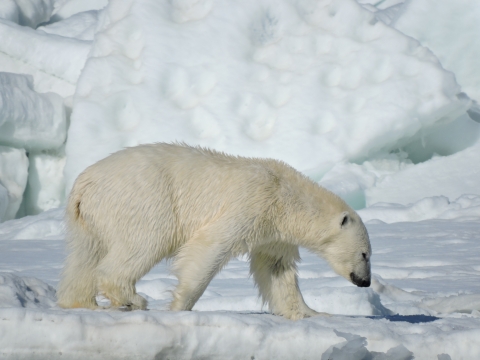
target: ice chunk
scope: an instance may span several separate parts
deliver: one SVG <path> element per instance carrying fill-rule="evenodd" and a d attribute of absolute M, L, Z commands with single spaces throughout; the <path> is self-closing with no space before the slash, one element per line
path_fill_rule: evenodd
<path fill-rule="evenodd" d="M 60 21 L 37 28 L 38 31 L 43 31 L 49 34 L 59 35 L 65 37 L 74 38 L 80 40 L 93 40 L 95 30 L 98 20 L 98 11 L 92 10 L 90 11 L 82 12 Z"/>
<path fill-rule="evenodd" d="M 55 289 L 41 280 L 31 277 L 22 277 L 9 273 L 0 273 L 0 307 L 3 308 L 13 307 L 34 308 L 42 308 L 44 309 L 54 307 L 56 302 Z"/>
<path fill-rule="evenodd" d="M 54 91 L 65 97 L 73 94 L 75 84 L 85 63 L 87 55 L 91 47 L 91 42 L 47 34 L 0 19 L 0 61 L 3 71 L 18 73 L 26 73 L 35 77 L 35 90 L 42 92 Z"/>
<path fill-rule="evenodd" d="M 351 286 L 339 288 L 322 287 L 320 289 L 304 291 L 304 296 L 306 301 L 310 306 L 318 311 L 331 314 L 352 315 L 392 315 L 392 312 L 381 303 L 379 295 L 371 289 L 364 289 Z"/>
<path fill-rule="evenodd" d="M 391 154 L 372 157 L 371 159 L 366 161 L 361 164 L 343 163 L 336 164 L 321 180 L 319 184 L 338 195 L 355 209 L 363 209 L 366 204 L 365 190 L 374 187 L 376 183 L 380 181 L 387 176 L 409 167 L 413 166 L 405 152 L 397 152 Z"/>
<path fill-rule="evenodd" d="M 31 150 L 54 149 L 59 147 L 64 143 L 66 135 L 66 120 L 63 99 L 58 95 L 53 93 L 39 94 L 33 90 L 33 81 L 32 76 L 7 73 L 0 73 L 0 144 Z"/>
<path fill-rule="evenodd" d="M 414 163 L 423 162 L 437 155 L 448 156 L 464 150 L 473 145 L 480 139 L 480 124 L 472 120 L 469 115 L 465 114 L 449 124 L 439 124 L 433 128 L 430 134 L 424 134 L 419 138 L 413 141 L 402 149 L 407 152 L 408 156 Z"/>
<path fill-rule="evenodd" d="M 382 352 L 368 351 L 366 347 L 367 343 L 366 338 L 358 335 L 332 330 L 340 337 L 344 337 L 346 341 L 333 345 L 324 353 L 322 355 L 321 360 L 355 360 L 360 359 L 383 360 L 410 360 L 414 359 L 413 353 L 404 346 L 400 345 L 390 349 L 385 353 Z"/>
<path fill-rule="evenodd" d="M 28 26 L 32 28 L 36 28 L 40 24 L 49 20 L 54 10 L 55 0 L 15 0 L 19 8 L 19 24 L 21 25 Z"/>
<path fill-rule="evenodd" d="M 17 23 L 19 23 L 19 17 L 20 13 L 19 8 L 15 0 L 4 0 L 0 2 L 0 18 L 3 19 L 11 21 Z"/>
<path fill-rule="evenodd" d="M 0 222 L 2 222 L 5 217 L 9 203 L 8 192 L 6 188 L 1 184 L 1 179 L 0 182 Z"/>
<path fill-rule="evenodd" d="M 426 133 L 438 122 L 447 123 L 464 114 L 470 105 L 469 99 L 461 95 L 453 74 L 445 71 L 431 52 L 416 41 L 379 21 L 353 0 L 317 1 L 298 1 L 245 0 L 240 3 L 182 0 L 168 2 L 112 0 L 102 12 L 92 51 L 77 86 L 67 146 L 66 181 L 69 189 L 77 175 L 89 165 L 117 150 L 140 143 L 177 140 L 207 146 L 239 155 L 277 158 L 318 177 L 337 163 L 350 160 L 361 161 L 380 151 L 397 149 Z"/>
<path fill-rule="evenodd" d="M 0 185 L 7 191 L 7 196 L 5 196 L 5 190 L 0 190 L 0 215 L 4 208 L 3 217 L 0 217 L 0 222 L 14 218 L 21 204 L 28 177 L 28 168 L 29 162 L 25 152 L 25 150 L 0 146 Z"/>
<path fill-rule="evenodd" d="M 56 208 L 64 204 L 65 197 L 64 188 L 65 189 L 63 172 L 65 161 L 65 156 L 61 148 L 59 151 L 48 151 L 37 153 L 29 153 L 29 159 L 30 163 L 29 170 L 28 185 L 24 197 L 25 211 L 26 215 L 33 215 L 54 208 Z"/>
<path fill-rule="evenodd" d="M 39 24 L 49 20 L 54 10 L 55 0 L 2 0 L 0 3 L 0 18 L 12 21 L 21 25 L 30 27 L 35 29 Z"/>
<path fill-rule="evenodd" d="M 366 338 L 356 335 L 340 332 L 336 330 L 332 330 L 337 334 L 337 336 L 343 337 L 347 340 L 338 344 L 332 345 L 326 352 L 322 354 L 321 360 L 328 360 L 332 359 L 339 360 L 364 359 L 370 354 L 366 347 L 367 343 Z"/>
<path fill-rule="evenodd" d="M 369 206 L 379 202 L 395 203 L 405 205 L 414 203 L 426 197 L 445 196 L 452 200 L 456 199 L 465 194 L 480 194 L 480 163 L 478 160 L 478 156 L 480 149 L 480 141 L 476 144 L 464 150 L 447 157 L 435 157 L 425 162 L 412 167 L 409 167 L 395 174 L 389 175 L 377 182 L 375 186 L 366 190 L 366 204 Z"/>

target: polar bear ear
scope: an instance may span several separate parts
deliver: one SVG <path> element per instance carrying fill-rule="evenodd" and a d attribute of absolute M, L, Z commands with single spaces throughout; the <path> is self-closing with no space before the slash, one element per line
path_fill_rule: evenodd
<path fill-rule="evenodd" d="M 345 228 L 351 220 L 348 212 L 346 211 L 342 213 L 340 219 L 340 224 L 341 228 Z"/>

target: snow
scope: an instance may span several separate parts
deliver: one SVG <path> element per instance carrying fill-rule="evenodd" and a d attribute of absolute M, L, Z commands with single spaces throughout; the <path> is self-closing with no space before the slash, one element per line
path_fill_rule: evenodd
<path fill-rule="evenodd" d="M 429 161 L 418 164 L 414 167 L 407 168 L 394 174 L 386 176 L 373 187 L 366 190 L 367 205 L 371 205 L 379 202 L 387 202 L 405 204 L 411 203 L 423 198 L 442 195 L 454 200 L 464 194 L 480 194 L 480 163 L 478 160 L 478 156 L 480 149 L 480 141 L 474 145 L 464 150 L 447 157 L 436 156 Z"/>
<path fill-rule="evenodd" d="M 59 147 L 65 142 L 67 127 L 63 100 L 58 94 L 52 93 L 38 94 L 33 89 L 33 80 L 31 76 L 22 75 L 0 72 L 0 144 L 36 151 L 47 149 L 54 149 Z"/>
<path fill-rule="evenodd" d="M 478 36 L 480 25 L 478 21 L 480 14 L 480 9 L 475 1 L 467 0 L 461 0 L 453 2 L 447 1 L 440 2 L 433 0 L 410 0 L 405 3 L 399 16 L 393 21 L 393 26 L 406 34 L 415 38 L 435 53 L 444 68 L 454 72 L 457 80 L 467 94 L 475 100 L 480 101 L 480 90 L 478 86 L 480 79 L 480 72 L 477 65 L 477 60 L 480 56 L 480 40 Z"/>
<path fill-rule="evenodd" d="M 76 82 L 84 65 L 91 46 L 91 41 L 80 40 L 54 35 L 49 35 L 42 31 L 36 31 L 28 27 L 24 27 L 5 20 L 0 19 L 0 61 L 2 65 L 2 71 L 29 74 L 34 77 L 35 89 L 39 92 L 55 92 L 63 97 L 71 96 L 75 89 Z"/>
<path fill-rule="evenodd" d="M 21 204 L 28 177 L 28 170 L 29 162 L 24 150 L 4 146 L 0 146 L 0 197 L 1 201 L 0 210 L 0 221 L 9 220 L 14 218 Z"/>
<path fill-rule="evenodd" d="M 47 33 L 80 40 L 87 40 L 92 41 L 94 38 L 94 34 L 98 19 L 98 11 L 92 10 L 90 11 L 81 12 L 65 19 L 54 23 L 39 27 L 37 30 L 42 31 Z"/>
<path fill-rule="evenodd" d="M 63 209 L 55 209 L 38 215 L 5 222 L 0 227 L 0 349 L 4 358 L 27 357 L 33 353 L 41 358 L 130 358 L 172 357 L 177 358 L 272 358 L 285 359 L 298 358 L 311 359 L 326 358 L 327 354 L 393 354 L 391 359 L 404 359 L 410 352 L 418 359 L 437 359 L 437 355 L 447 354 L 453 359 L 473 359 L 480 355 L 478 340 L 480 332 L 480 229 L 478 221 L 433 220 L 390 224 L 370 222 L 367 227 L 371 237 L 373 252 L 372 265 L 373 279 L 371 288 L 357 288 L 333 273 L 324 260 L 302 250 L 302 262 L 299 267 L 300 286 L 307 303 L 318 311 L 328 311 L 334 315 L 330 317 L 315 317 L 294 322 L 269 314 L 261 303 L 249 274 L 249 265 L 246 258 L 233 259 L 212 282 L 192 312 L 170 312 L 166 310 L 176 280 L 170 273 L 168 264 L 160 263 L 137 284 L 137 290 L 149 299 L 149 310 L 128 312 L 105 310 L 64 310 L 56 307 L 54 290 L 65 255 L 62 222 Z M 357 355 L 346 359 L 361 359 Z"/>
<path fill-rule="evenodd" d="M 480 97 L 478 62 L 478 6 L 475 0 L 448 1 L 416 0 L 235 0 L 227 2 L 208 0 L 83 0 L 1 0 L 0 5 L 0 289 L 0 358 L 91 359 L 127 358 L 352 359 L 480 359 L 480 161 Z M 149 301 L 149 311 L 67 310 L 57 308 L 55 292 L 65 255 L 64 203 L 74 179 L 88 165 L 124 147 L 149 142 L 179 140 L 237 154 L 282 159 L 349 202 L 366 222 L 373 248 L 371 288 L 357 288 L 335 274 L 324 261 L 303 250 L 299 269 L 300 287 L 309 306 L 334 315 L 292 322 L 270 314 L 260 301 L 249 272 L 248 257 L 234 258 L 209 286 L 191 312 L 166 312 L 176 281 L 166 262 L 157 265 L 135 285 Z"/>
<path fill-rule="evenodd" d="M 247 156 L 276 157 L 314 176 L 321 176 L 340 161 L 356 160 L 400 147 L 431 130 L 437 123 L 445 125 L 467 111 L 471 101 L 461 94 L 453 74 L 444 70 L 431 52 L 417 42 L 375 19 L 374 15 L 352 0 L 318 1 L 235 1 L 231 2 L 189 1 L 160 2 L 151 0 L 134 1 L 112 0 L 102 13 L 92 50 L 78 83 L 66 148 L 65 177 L 68 190 L 79 173 L 89 165 L 124 147 L 147 142 L 181 140 Z"/>
<path fill-rule="evenodd" d="M 41 23 L 48 21 L 50 18 L 54 9 L 54 0 L 5 0 L 0 3 L 0 18 L 6 19 L 21 25 L 27 26 L 32 28 L 36 28 Z"/>
<path fill-rule="evenodd" d="M 65 155 L 63 149 L 29 154 L 29 171 L 27 188 L 24 194 L 25 198 L 24 202 L 26 214 L 32 215 L 61 206 L 65 202 L 64 186 L 64 180 L 63 171 L 65 163 Z"/>
<path fill-rule="evenodd" d="M 476 220 L 480 220 L 480 196 L 473 194 L 465 194 L 453 201 L 444 196 L 426 197 L 412 204 L 405 205 L 393 203 L 377 203 L 365 209 L 360 210 L 359 213 L 363 221 L 379 220 L 387 223 L 402 222 L 412 222 L 421 221 L 429 219 L 454 219 L 459 220 L 466 219 L 471 221 Z"/>
<path fill-rule="evenodd" d="M 109 0 L 57 0 L 54 12 L 52 16 L 51 21 L 59 21 L 70 18 L 77 14 L 103 9 L 107 4 Z"/>

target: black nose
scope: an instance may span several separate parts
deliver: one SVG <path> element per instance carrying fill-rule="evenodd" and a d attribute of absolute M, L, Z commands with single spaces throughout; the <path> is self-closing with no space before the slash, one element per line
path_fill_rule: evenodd
<path fill-rule="evenodd" d="M 371 283 L 370 277 L 366 278 L 368 279 L 363 279 L 359 277 L 358 277 L 352 272 L 350 275 L 350 277 L 353 283 L 359 287 L 369 287 Z"/>

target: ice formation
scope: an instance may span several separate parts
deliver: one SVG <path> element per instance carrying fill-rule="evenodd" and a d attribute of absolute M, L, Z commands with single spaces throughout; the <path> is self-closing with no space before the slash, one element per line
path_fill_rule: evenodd
<path fill-rule="evenodd" d="M 39 94 L 34 91 L 32 77 L 23 75 L 0 72 L 0 144 L 21 148 L 31 151 L 59 148 L 65 142 L 67 126 L 63 100 L 58 94 L 52 93 Z"/>
<path fill-rule="evenodd" d="M 88 165 L 124 147 L 154 141 L 184 141 L 207 146 L 237 154 L 278 158 L 318 178 L 340 161 L 364 159 L 380 151 L 388 151 L 402 146 L 425 133 L 437 123 L 449 123 L 469 108 L 469 99 L 461 95 L 453 74 L 444 70 L 431 52 L 416 41 L 387 26 L 353 0 L 299 1 L 245 1 L 241 2 L 183 1 L 162 2 L 112 0 L 102 14 L 91 54 L 79 79 L 66 149 L 67 159 L 65 172 L 68 191 L 77 175 Z"/>
<path fill-rule="evenodd" d="M 480 57 L 480 39 L 477 35 L 480 31 L 480 24 L 478 20 L 480 16 L 480 9 L 477 2 L 470 0 L 444 1 L 440 2 L 433 0 L 416 0 L 414 1 L 406 1 L 401 11 L 392 24 L 397 29 L 408 35 L 417 39 L 425 46 L 432 50 L 439 59 L 443 67 L 455 73 L 456 79 L 466 93 L 475 100 L 480 101 L 480 71 L 477 64 Z"/>
<path fill-rule="evenodd" d="M 43 31 L 39 31 L 4 20 L 0 19 L 0 57 L 1 71 L 33 75 L 35 90 L 39 92 L 54 92 L 65 98 L 74 94 L 76 83 L 91 47 L 91 42 L 47 34 Z"/>
<path fill-rule="evenodd" d="M 437 26 L 420 27 L 414 20 L 435 4 L 422 0 L 416 5 L 398 0 L 378 2 L 359 0 L 360 5 L 353 0 L 252 1 L 226 3 L 210 1 L 186 1 L 158 2 L 151 0 L 112 0 L 104 10 L 107 1 L 54 0 L 11 0 L 0 3 L 0 34 L 5 40 L 0 45 L 0 71 L 32 75 L 33 81 L 25 76 L 4 74 L 0 86 L 0 90 L 11 99 L 0 111 L 9 112 L 9 126 L 20 127 L 22 123 L 35 133 L 46 121 L 30 121 L 49 118 L 49 102 L 54 106 L 57 121 L 62 96 L 70 129 L 65 149 L 63 129 L 54 124 L 33 141 L 12 139 L 9 132 L 0 131 L 0 144 L 26 149 L 30 158 L 29 178 L 24 195 L 24 202 L 17 215 L 34 214 L 62 204 L 74 179 L 86 166 L 126 146 L 155 141 L 184 141 L 247 156 L 274 157 L 285 161 L 340 195 L 357 209 L 377 202 L 390 201 L 406 205 L 423 199 L 420 188 L 401 201 L 390 194 L 409 191 L 408 185 L 399 183 L 405 176 L 441 165 L 430 160 L 440 154 L 448 164 L 449 156 L 470 149 L 480 138 L 480 125 L 469 119 L 465 113 L 476 114 L 476 108 L 456 82 L 453 74 L 445 70 L 430 50 L 385 23 L 390 23 L 405 32 L 426 40 L 444 37 Z M 451 189 L 445 176 L 439 176 L 427 196 L 448 196 L 451 201 L 463 194 Z M 22 93 L 1 85 L 14 77 L 20 85 L 15 85 Z M 434 14 L 443 14 L 449 6 L 437 5 Z M 479 189 L 469 180 L 468 193 L 479 193 Z M 468 169 L 464 175 L 473 179 L 478 171 Z"/>
<path fill-rule="evenodd" d="M 29 162 L 25 152 L 25 150 L 2 146 L 0 146 L 0 203 L 0 221 L 13 219 L 20 207 L 23 198 L 23 194 L 27 183 Z"/>
<path fill-rule="evenodd" d="M 61 149 L 52 151 L 46 151 L 29 154 L 29 174 L 27 187 L 25 192 L 24 209 L 25 214 L 32 215 L 37 214 L 50 209 L 57 208 L 64 204 L 65 200 L 65 195 L 64 191 L 65 187 L 64 180 L 63 171 L 65 163 L 65 155 L 62 147 Z"/>
<path fill-rule="evenodd" d="M 478 180 L 480 177 L 480 163 L 478 160 L 478 155 L 480 151 L 480 141 L 476 144 L 462 151 L 446 157 L 436 156 L 427 162 L 421 163 L 398 172 L 384 177 L 373 186 L 365 191 L 367 205 L 372 205 L 378 202 L 386 202 L 404 204 L 404 205 L 415 202 L 425 197 L 437 196 L 442 195 L 448 197 L 452 201 L 464 194 L 480 194 L 480 184 Z"/>

